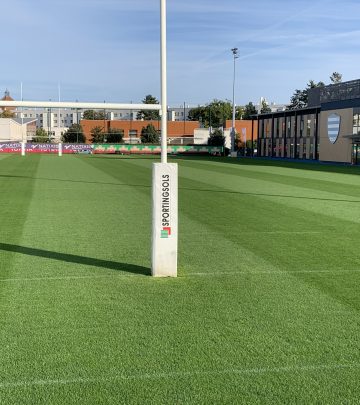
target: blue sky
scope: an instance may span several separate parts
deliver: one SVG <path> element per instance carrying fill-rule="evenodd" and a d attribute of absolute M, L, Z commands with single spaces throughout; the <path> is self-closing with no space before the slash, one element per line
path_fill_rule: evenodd
<path fill-rule="evenodd" d="M 360 51 L 359 0 L 260 0 L 255 1 L 231 0 L 167 0 L 168 16 L 168 101 L 173 107 L 184 102 L 193 105 L 209 102 L 213 99 L 231 99 L 233 64 L 230 48 L 238 46 L 240 54 L 237 64 L 236 85 L 236 104 L 244 104 L 250 101 L 257 102 L 261 96 L 278 103 L 288 103 L 295 88 L 304 88 L 309 79 L 328 83 L 330 74 L 334 71 L 342 72 L 344 81 L 360 78 Z M 29 100 L 58 100 L 58 83 L 60 83 L 62 101 L 139 102 L 148 93 L 160 98 L 159 49 L 159 0 L 10 0 L 1 5 L 0 24 L 3 34 L 1 43 L 0 86 L 1 94 L 7 87 L 14 98 L 20 99 L 20 83 L 23 82 L 23 98 Z"/>

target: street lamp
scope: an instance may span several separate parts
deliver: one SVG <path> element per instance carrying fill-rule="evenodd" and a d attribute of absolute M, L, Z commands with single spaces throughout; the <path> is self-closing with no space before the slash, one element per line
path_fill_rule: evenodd
<path fill-rule="evenodd" d="M 233 56 L 233 62 L 234 60 L 233 67 L 233 94 L 232 105 L 233 103 L 232 120 L 231 139 L 231 155 L 233 154 L 235 147 L 235 69 L 236 65 L 235 62 L 238 57 L 238 48 L 233 48 L 231 49 Z"/>

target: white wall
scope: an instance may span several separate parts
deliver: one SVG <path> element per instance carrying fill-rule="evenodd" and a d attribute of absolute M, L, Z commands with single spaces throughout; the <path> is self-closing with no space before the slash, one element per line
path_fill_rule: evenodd
<path fill-rule="evenodd" d="M 194 144 L 207 144 L 207 143 L 209 136 L 209 128 L 200 128 L 194 130 Z M 225 138 L 225 147 L 230 148 L 231 148 L 231 138 L 230 133 L 231 129 L 226 129 L 223 131 Z"/>
<path fill-rule="evenodd" d="M 24 135 L 25 138 L 26 136 L 26 124 L 22 125 L 16 122 L 9 118 L 0 118 L 0 141 L 22 141 Z"/>
<path fill-rule="evenodd" d="M 199 128 L 194 130 L 194 144 L 207 144 L 207 143 L 209 136 L 209 129 L 207 128 Z"/>

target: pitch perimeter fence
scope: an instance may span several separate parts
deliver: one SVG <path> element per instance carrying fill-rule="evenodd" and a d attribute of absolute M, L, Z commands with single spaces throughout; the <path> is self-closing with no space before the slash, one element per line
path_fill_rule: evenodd
<path fill-rule="evenodd" d="M 107 144 L 62 144 L 62 154 L 117 154 L 130 155 L 134 154 L 161 155 L 161 145 L 145 145 Z M 194 155 L 222 155 L 224 152 L 224 148 L 219 146 L 191 145 L 169 145 L 167 148 L 167 153 L 171 155 L 185 154 Z M 43 143 L 25 143 L 25 154 L 59 154 L 59 144 Z M 6 143 L 0 143 L 0 153 L 21 153 L 22 149 L 22 144 L 19 142 L 8 142 Z"/>

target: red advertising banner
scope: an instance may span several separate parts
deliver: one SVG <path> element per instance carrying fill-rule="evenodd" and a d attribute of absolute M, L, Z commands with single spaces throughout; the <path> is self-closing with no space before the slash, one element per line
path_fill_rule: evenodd
<path fill-rule="evenodd" d="M 56 144 L 37 144 L 27 143 L 26 146 L 25 153 L 43 153 L 41 154 L 48 153 L 58 153 L 58 145 Z"/>
<path fill-rule="evenodd" d="M 21 143 L 16 143 L 10 142 L 12 143 L 0 143 L 0 153 L 21 153 Z"/>
<path fill-rule="evenodd" d="M 63 154 L 83 153 L 88 153 L 88 154 L 92 153 L 92 145 L 86 144 L 62 144 L 62 148 Z"/>
<path fill-rule="evenodd" d="M 58 154 L 59 149 L 57 144 L 46 144 L 26 143 L 25 154 L 31 153 L 52 154 Z M 86 153 L 90 154 L 92 151 L 92 145 L 82 144 L 62 144 L 62 150 L 63 154 L 69 154 Z M 21 153 L 21 143 L 17 142 L 9 142 L 5 143 L 0 143 L 0 153 Z"/>

